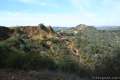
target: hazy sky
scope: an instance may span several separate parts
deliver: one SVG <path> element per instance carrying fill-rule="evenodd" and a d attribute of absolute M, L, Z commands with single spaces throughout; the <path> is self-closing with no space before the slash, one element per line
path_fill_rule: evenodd
<path fill-rule="evenodd" d="M 80 24 L 97 25 L 120 25 L 120 0 L 0 0 L 0 25 L 10 26 L 21 25 L 36 25 L 40 23 L 43 23 L 47 25 L 62 26 L 74 26 Z"/>

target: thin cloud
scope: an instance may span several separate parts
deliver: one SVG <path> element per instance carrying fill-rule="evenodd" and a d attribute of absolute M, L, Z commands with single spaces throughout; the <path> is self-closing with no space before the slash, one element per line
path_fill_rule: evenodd
<path fill-rule="evenodd" d="M 62 6 L 58 9 L 52 8 L 49 7 L 52 6 L 61 6 L 58 3 L 59 2 L 50 2 L 50 0 L 28 0 L 30 1 L 26 0 L 23 2 L 26 4 L 32 4 L 35 6 L 40 4 L 40 8 L 42 4 L 42 6 L 46 6 L 49 8 L 47 9 L 52 9 L 53 12 L 43 12 L 43 15 L 41 9 L 40 12 L 34 12 L 34 10 L 30 13 L 26 11 L 27 12 L 20 10 L 22 11 L 18 12 L 6 11 L 7 12 L 0 11 L 0 21 L 1 25 L 8 25 L 6 26 L 13 25 L 35 25 L 41 23 L 49 24 L 57 26 L 74 26 L 83 23 L 83 24 L 94 25 L 120 25 L 119 20 L 120 22 L 120 15 L 119 17 L 120 11 L 120 0 L 87 0 L 67 0 L 69 4 L 70 6 L 71 4 L 71 12 L 67 12 L 67 8 L 68 10 L 69 8 L 67 5 L 63 4 L 65 6 Z M 21 0 L 13 0 L 16 1 L 23 1 Z M 58 11 L 60 11 L 60 13 L 55 13 Z M 64 11 L 63 8 L 66 8 Z M 35 4 L 36 2 L 36 5 L 33 4 Z M 61 3 L 63 3 L 62 1 Z M 42 9 L 44 9 L 43 7 Z M 96 3 L 98 4 L 95 4 Z"/>
<path fill-rule="evenodd" d="M 29 4 L 34 3 L 38 2 L 36 1 L 38 0 L 17 0 L 20 2 Z"/>
<path fill-rule="evenodd" d="M 11 1 L 17 2 L 29 5 L 35 5 L 44 6 L 53 7 L 57 7 L 55 8 L 59 7 L 59 4 L 57 3 L 50 2 L 50 0 L 8 0 Z"/>
<path fill-rule="evenodd" d="M 41 23 L 45 23 L 47 25 L 52 24 L 50 25 L 57 26 L 75 26 L 81 23 L 90 24 L 88 25 L 94 24 L 96 23 L 94 19 L 96 18 L 92 16 L 87 14 L 44 14 L 28 13 L 14 12 L 10 12 L 6 13 L 6 12 L 2 14 L 0 14 L 1 15 L 0 22 L 2 23 L 1 25 L 11 26 L 20 25 L 35 25 Z"/>

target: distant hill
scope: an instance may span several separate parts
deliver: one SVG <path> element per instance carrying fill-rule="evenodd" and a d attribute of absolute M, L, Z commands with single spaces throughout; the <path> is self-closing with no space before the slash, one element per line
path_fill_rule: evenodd
<path fill-rule="evenodd" d="M 75 28 L 79 30 L 92 29 L 97 29 L 93 26 L 89 26 L 84 24 L 79 24 L 81 25 L 77 25 Z"/>

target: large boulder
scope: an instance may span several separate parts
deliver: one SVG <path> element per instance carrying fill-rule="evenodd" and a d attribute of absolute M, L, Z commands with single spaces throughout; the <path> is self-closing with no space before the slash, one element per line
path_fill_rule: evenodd
<path fill-rule="evenodd" d="M 45 32 L 49 32 L 49 29 L 43 24 L 39 24 L 38 27 L 42 30 L 47 31 Z"/>
<path fill-rule="evenodd" d="M 48 26 L 48 29 L 50 33 L 55 33 L 54 29 L 50 26 Z"/>

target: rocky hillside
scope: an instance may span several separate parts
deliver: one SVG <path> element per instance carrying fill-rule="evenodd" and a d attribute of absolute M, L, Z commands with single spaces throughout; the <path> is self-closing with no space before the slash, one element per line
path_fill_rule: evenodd
<path fill-rule="evenodd" d="M 47 27 L 42 24 L 41 24 L 37 26 L 19 26 L 15 28 L 10 28 L 2 26 L 0 26 L 0 40 L 4 40 L 7 39 L 12 36 L 18 34 L 30 39 L 36 40 L 39 39 L 51 38 L 56 35 L 55 31 L 53 30 L 51 26 L 49 26 Z"/>
<path fill-rule="evenodd" d="M 2 26 L 0 26 L 0 42 L 2 40 L 6 40 L 7 39 L 13 35 L 14 31 L 13 29 L 10 29 L 6 27 Z"/>
<path fill-rule="evenodd" d="M 41 24 L 37 26 L 23 26 L 16 28 L 16 34 L 18 34 L 24 36 L 24 38 L 28 38 L 34 40 L 42 40 L 54 37 L 56 34 L 54 30 L 53 30 L 51 26 L 49 26 L 47 27 L 42 24 Z"/>
<path fill-rule="evenodd" d="M 73 41 L 72 40 L 72 39 L 67 38 L 67 36 L 61 34 L 63 33 L 58 33 L 54 31 L 54 29 L 50 26 L 46 27 L 45 25 L 41 24 L 37 25 L 39 26 L 21 26 L 13 28 L 14 30 L 14 35 L 11 35 L 11 37 L 13 37 L 18 40 L 17 41 L 14 45 L 16 45 L 13 47 L 20 49 L 27 51 L 27 50 L 29 51 L 41 53 L 48 53 L 49 51 L 49 50 L 53 52 L 54 53 L 65 53 L 66 55 L 65 51 L 62 52 L 61 48 L 66 48 L 66 51 L 70 51 L 68 52 L 76 56 L 78 56 L 79 52 L 79 51 L 76 47 Z M 56 48 L 60 48 L 57 52 Z"/>
<path fill-rule="evenodd" d="M 1 27 L 0 36 L 1 39 L 0 44 L 0 69 L 10 69 L 27 70 L 29 71 L 34 70 L 36 71 L 47 70 L 51 72 L 55 72 L 52 78 L 56 80 L 57 80 L 55 74 L 63 72 L 64 74 L 63 78 L 64 77 L 66 73 L 71 73 L 75 75 L 77 75 L 81 77 L 85 77 L 90 78 L 97 75 L 102 76 L 119 76 L 120 72 L 120 62 L 119 64 L 120 57 L 119 52 L 120 54 L 120 31 L 112 31 L 98 30 L 92 26 L 89 26 L 81 24 L 75 27 L 69 28 L 64 30 L 62 29 L 58 31 L 54 31 L 54 29 L 50 26 L 46 26 L 42 24 L 37 25 L 39 26 L 22 26 L 10 28 L 5 27 Z M 47 80 L 51 80 L 50 78 L 51 74 L 47 73 L 49 74 L 45 73 L 49 79 L 44 78 Z M 16 79 L 16 74 L 10 72 L 10 73 L 15 76 L 12 77 Z M 44 75 L 40 72 L 38 72 L 37 76 Z M 5 72 L 5 73 L 9 78 L 9 74 Z M 42 78 L 41 77 L 36 79 L 38 80 Z M 76 80 L 71 78 L 70 80 Z M 30 77 L 29 74 L 26 76 Z M 20 74 L 21 77 L 21 71 L 19 74 Z M 2 73 L 0 73 L 1 77 Z M 60 80 L 64 80 L 66 79 L 62 79 Z M 26 70 L 25 73 L 27 73 Z"/>

